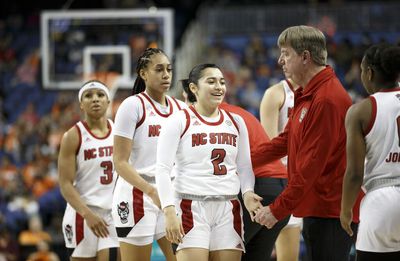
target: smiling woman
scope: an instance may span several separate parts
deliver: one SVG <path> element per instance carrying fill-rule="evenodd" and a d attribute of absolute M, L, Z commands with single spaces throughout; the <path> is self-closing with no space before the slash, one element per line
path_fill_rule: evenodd
<path fill-rule="evenodd" d="M 244 248 L 241 204 L 237 198 L 240 188 L 246 203 L 247 198 L 257 198 L 253 191 L 254 183 L 254 176 L 250 159 L 250 150 L 247 130 L 243 120 L 240 116 L 218 108 L 222 102 L 226 91 L 225 79 L 220 69 L 215 64 L 202 64 L 193 68 L 188 79 L 181 81 L 188 92 L 188 100 L 196 103 L 188 109 L 181 110 L 167 120 L 160 134 L 157 149 L 157 165 L 156 178 L 157 188 L 166 220 L 166 238 L 177 245 L 177 260 L 191 260 L 195 255 L 198 260 L 216 259 L 221 260 L 240 260 Z M 173 168 L 176 174 L 173 190 L 170 176 Z M 255 204 L 247 209 L 252 213 L 259 204 Z"/>

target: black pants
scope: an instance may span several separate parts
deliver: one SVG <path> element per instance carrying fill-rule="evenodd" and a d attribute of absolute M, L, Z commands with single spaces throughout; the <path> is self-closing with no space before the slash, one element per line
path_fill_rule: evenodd
<path fill-rule="evenodd" d="M 348 261 L 350 252 L 354 239 L 345 232 L 341 226 L 339 218 L 328 218 L 306 217 L 303 220 L 303 228 L 302 232 L 307 251 L 307 261 Z M 351 226 L 355 236 L 357 233 L 358 225 L 353 223 Z"/>
<path fill-rule="evenodd" d="M 357 254 L 356 261 L 399 261 L 400 259 L 400 251 L 398 252 L 386 252 L 382 253 L 372 252 L 361 251 L 357 251 Z"/>
<path fill-rule="evenodd" d="M 249 214 L 245 209 L 243 212 L 244 234 L 246 253 L 243 254 L 242 261 L 258 261 L 269 260 L 277 237 L 282 228 L 285 227 L 289 220 L 289 216 L 286 218 L 280 221 L 271 229 L 269 229 L 254 222 L 252 222 Z M 256 178 L 254 192 L 263 198 L 262 204 L 265 206 L 269 205 L 282 191 L 285 187 L 287 183 L 287 179 L 267 178 Z"/>

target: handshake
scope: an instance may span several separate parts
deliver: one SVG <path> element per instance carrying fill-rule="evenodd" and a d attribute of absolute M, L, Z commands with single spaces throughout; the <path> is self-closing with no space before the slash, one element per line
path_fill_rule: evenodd
<path fill-rule="evenodd" d="M 278 221 L 274 216 L 271 211 L 269 207 L 270 206 L 263 206 L 261 203 L 262 198 L 256 194 L 252 191 L 247 191 L 243 196 L 244 205 L 249 213 L 252 221 L 260 224 L 265 226 L 270 229 L 271 228 L 275 225 Z"/>

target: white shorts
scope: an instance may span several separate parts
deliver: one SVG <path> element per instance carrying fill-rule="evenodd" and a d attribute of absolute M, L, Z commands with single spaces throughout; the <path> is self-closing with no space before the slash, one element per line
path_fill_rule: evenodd
<path fill-rule="evenodd" d="M 67 248 L 75 248 L 71 256 L 79 258 L 88 258 L 97 256 L 97 252 L 103 249 L 119 247 L 116 231 L 111 214 L 110 210 L 107 210 L 90 206 L 90 209 L 103 218 L 108 225 L 109 236 L 106 238 L 97 237 L 88 226 L 82 216 L 78 213 L 68 204 L 67 205 L 62 224 L 65 243 Z"/>
<path fill-rule="evenodd" d="M 117 232 L 119 241 L 139 246 L 147 245 L 165 236 L 165 225 L 163 212 L 158 208 L 148 196 L 138 189 L 133 187 L 119 176 L 119 178 L 114 192 L 112 210 L 112 217 L 113 217 Z"/>
<path fill-rule="evenodd" d="M 302 228 L 303 220 L 304 219 L 297 217 L 293 217 L 295 216 L 291 215 L 287 225 L 284 227 L 287 228 L 298 227 Z"/>
<path fill-rule="evenodd" d="M 400 200 L 400 186 L 393 186 L 377 189 L 367 193 L 362 200 L 360 210 L 360 221 L 357 238 L 356 247 L 357 250 L 372 252 L 395 252 L 400 251 L 400 208 L 399 204 Z"/>
<path fill-rule="evenodd" d="M 179 244 L 177 250 L 185 248 L 204 248 L 211 251 L 231 249 L 244 251 L 243 234 L 242 209 L 238 199 L 223 201 L 194 201 L 186 199 L 176 199 L 175 204 L 178 214 L 181 218 L 182 223 L 185 233 L 181 244 Z"/>

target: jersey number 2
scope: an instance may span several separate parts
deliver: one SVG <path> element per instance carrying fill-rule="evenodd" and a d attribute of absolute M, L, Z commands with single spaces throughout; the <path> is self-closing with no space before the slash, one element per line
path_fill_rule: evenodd
<path fill-rule="evenodd" d="M 99 165 L 105 170 L 103 171 L 104 175 L 100 177 L 100 183 L 104 185 L 110 184 L 112 182 L 113 178 L 113 165 L 112 161 L 104 161 Z"/>
<path fill-rule="evenodd" d="M 223 164 L 222 164 L 224 160 L 226 155 L 226 151 L 223 149 L 213 149 L 211 155 L 211 161 L 213 165 L 214 171 L 214 175 L 226 175 L 227 173 L 227 169 L 225 165 Z"/>

